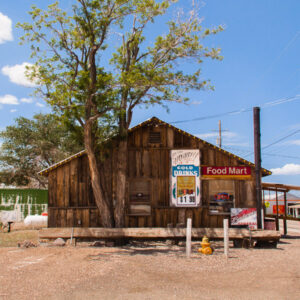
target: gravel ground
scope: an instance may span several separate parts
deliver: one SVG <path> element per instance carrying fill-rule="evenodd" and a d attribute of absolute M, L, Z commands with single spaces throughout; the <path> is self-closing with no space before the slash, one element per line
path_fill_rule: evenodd
<path fill-rule="evenodd" d="M 0 299 L 122 299 L 265 299 L 300 299 L 300 233 L 288 238 L 282 239 L 278 245 L 277 249 L 242 249 L 230 248 L 230 256 L 227 260 L 223 255 L 222 242 L 214 243 L 215 251 L 212 256 L 206 256 L 196 253 L 200 243 L 193 243 L 193 253 L 190 259 L 186 259 L 184 246 L 169 245 L 165 243 L 152 242 L 140 243 L 124 247 L 87 247 L 85 243 L 78 246 L 53 247 L 45 246 L 24 249 L 15 247 L 0 248 Z"/>

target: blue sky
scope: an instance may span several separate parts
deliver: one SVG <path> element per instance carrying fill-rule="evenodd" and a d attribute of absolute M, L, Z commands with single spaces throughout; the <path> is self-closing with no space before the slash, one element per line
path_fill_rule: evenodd
<path fill-rule="evenodd" d="M 225 31 L 204 41 L 204 45 L 220 47 L 224 58 L 222 62 L 206 60 L 202 65 L 203 78 L 210 79 L 216 91 L 189 92 L 191 100 L 189 105 L 177 104 L 171 105 L 169 114 L 162 107 L 140 108 L 136 109 L 132 126 L 154 115 L 167 122 L 204 118 L 200 120 L 173 124 L 178 127 L 215 144 L 219 119 L 222 123 L 223 133 L 223 148 L 253 162 L 253 122 L 252 107 L 261 106 L 262 158 L 263 167 L 273 170 L 274 175 L 265 178 L 264 181 L 300 185 L 300 54 L 300 1 L 296 0 L 281 1 L 277 0 L 211 0 L 200 3 L 200 14 L 203 18 L 203 27 L 209 27 L 220 24 L 225 27 Z M 17 116 L 31 117 L 34 113 L 50 111 L 43 100 L 35 99 L 31 96 L 33 89 L 25 79 L 22 72 L 24 63 L 31 62 L 29 47 L 18 45 L 18 39 L 22 34 L 21 30 L 14 28 L 17 22 L 30 21 L 28 12 L 32 3 L 44 8 L 53 1 L 16 0 L 0 2 L 0 130 L 12 124 Z M 150 39 L 157 34 L 163 33 L 165 28 L 162 24 L 174 15 L 174 9 L 149 29 L 148 35 Z M 173 9 L 182 8 L 186 11 L 189 6 L 188 1 L 181 0 Z M 61 1 L 65 7 L 70 7 L 72 0 Z M 234 111 L 238 112 L 233 114 L 225 114 Z M 223 115 L 217 118 L 209 116 Z M 187 64 L 182 68 L 190 68 Z"/>

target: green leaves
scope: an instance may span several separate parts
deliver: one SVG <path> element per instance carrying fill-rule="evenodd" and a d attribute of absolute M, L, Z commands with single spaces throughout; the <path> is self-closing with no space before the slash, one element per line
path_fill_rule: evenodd
<path fill-rule="evenodd" d="M 100 132 L 104 121 L 112 124 L 117 118 L 124 120 L 118 124 L 127 128 L 130 124 L 134 107 L 140 105 L 165 104 L 169 101 L 183 102 L 187 100 L 186 93 L 191 89 L 212 88 L 209 81 L 203 78 L 200 71 L 202 61 L 207 58 L 221 60 L 220 49 L 206 47 L 203 43 L 204 39 L 223 30 L 221 26 L 207 29 L 202 27 L 202 20 L 198 15 L 196 7 L 192 7 L 187 15 L 179 14 L 177 18 L 168 22 L 168 30 L 165 35 L 157 36 L 152 46 L 146 47 L 147 37 L 144 32 L 155 21 L 157 17 L 165 14 L 176 1 L 168 0 L 163 1 L 147 0 L 77 0 L 72 14 L 68 14 L 60 8 L 57 2 L 49 6 L 45 11 L 33 6 L 30 14 L 32 18 L 32 24 L 25 23 L 17 25 L 26 32 L 20 41 L 30 43 L 32 47 L 32 57 L 36 59 L 37 76 L 40 84 L 37 90 L 37 94 L 45 99 L 62 118 L 67 115 L 72 115 L 83 128 L 87 122 L 93 122 L 95 126 L 95 132 Z M 187 62 L 194 63 L 190 69 L 181 70 L 180 65 Z M 121 42 L 114 52 L 110 44 L 111 40 Z M 112 32 L 117 32 L 123 37 L 117 40 L 112 37 Z M 109 67 L 107 57 L 111 57 Z"/>
<path fill-rule="evenodd" d="M 204 38 L 210 35 L 222 31 L 222 27 L 207 29 L 202 29 L 202 21 L 198 16 L 196 10 L 192 10 L 186 18 L 180 14 L 177 20 L 172 20 L 168 22 L 169 30 L 165 35 L 157 36 L 156 40 L 154 45 L 145 49 L 142 44 L 145 40 L 143 33 L 146 26 L 156 14 L 159 9 L 164 14 L 164 9 L 169 7 L 170 2 L 162 3 L 160 8 L 154 1 L 143 1 L 147 8 L 143 7 L 142 16 L 137 15 L 132 29 L 123 38 L 123 43 L 113 55 L 111 63 L 117 71 L 116 79 L 119 83 L 120 89 L 120 95 L 127 95 L 126 101 L 123 98 L 123 106 L 130 113 L 136 105 L 141 105 L 158 104 L 163 105 L 170 101 L 183 102 L 188 101 L 184 94 L 191 89 L 199 90 L 206 88 L 214 88 L 210 85 L 210 81 L 201 78 L 200 65 L 204 58 L 221 59 L 220 53 L 220 49 L 210 48 L 204 47 L 202 43 Z M 193 61 L 197 63 L 199 67 L 196 71 L 194 65 L 189 72 L 182 72 L 178 66 L 182 62 L 184 63 Z M 148 18 L 145 18 L 145 11 L 147 10 Z"/>
<path fill-rule="evenodd" d="M 0 132 L 0 136 L 3 141 L 1 148 L 0 163 L 3 178 L 5 178 L 5 183 L 10 177 L 10 184 L 25 185 L 31 182 L 37 182 L 44 186 L 46 179 L 37 175 L 40 170 L 49 166 L 84 148 L 82 135 L 77 126 L 71 119 L 65 120 L 60 120 L 54 115 L 50 115 L 36 114 L 32 120 L 22 117 L 15 120 L 15 125 L 7 126 L 5 130 Z"/>
<path fill-rule="evenodd" d="M 108 199 L 102 199 L 107 193 L 98 173 L 101 159 L 111 151 L 105 151 L 112 139 L 118 152 L 117 173 L 126 178 L 126 140 L 135 107 L 142 105 L 148 106 L 158 104 L 168 109 L 168 103 L 173 101 L 180 102 L 189 101 L 185 94 L 191 89 L 199 90 L 210 86 L 210 82 L 201 77 L 201 63 L 205 58 L 220 59 L 219 49 L 206 47 L 202 44 L 203 39 L 222 30 L 222 28 L 204 29 L 194 7 L 187 16 L 180 15 L 177 19 L 168 21 L 168 30 L 165 35 L 157 36 L 156 41 L 149 42 L 145 32 L 160 16 L 164 15 L 175 1 L 167 0 L 77 0 L 70 15 L 59 8 L 58 2 L 50 5 L 46 11 L 33 7 L 31 12 L 32 24 L 19 24 L 25 33 L 20 42 L 30 44 L 35 65 L 31 76 L 38 79 L 37 94 L 45 99 L 51 106 L 61 122 L 59 128 L 66 128 L 66 131 L 84 137 L 84 141 L 89 163 L 95 199 L 102 220 L 107 220 L 105 226 L 112 226 L 108 210 L 105 214 Z M 6 166 L 16 166 L 25 179 L 31 177 L 26 171 L 30 165 L 37 167 L 35 158 L 39 158 L 37 164 L 51 163 L 53 153 L 59 153 L 63 149 L 67 152 L 67 148 L 55 148 L 51 146 L 63 144 L 64 140 L 72 144 L 69 138 L 52 128 L 50 123 L 47 127 L 39 126 L 44 130 L 53 129 L 48 133 L 43 133 L 39 140 L 40 131 L 33 128 L 36 124 L 27 124 L 27 134 L 11 145 L 5 144 L 7 155 L 13 160 Z M 122 225 L 120 212 L 124 212 L 125 184 L 118 188 L 115 207 L 116 225 Z M 182 66 L 182 62 L 192 62 L 190 69 Z M 61 135 L 62 140 L 51 140 Z M 44 135 L 52 138 L 45 140 Z"/>

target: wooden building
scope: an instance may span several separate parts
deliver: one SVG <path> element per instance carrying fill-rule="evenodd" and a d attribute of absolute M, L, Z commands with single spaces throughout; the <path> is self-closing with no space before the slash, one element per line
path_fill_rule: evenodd
<path fill-rule="evenodd" d="M 158 119 L 154 117 L 129 130 L 128 151 L 128 179 L 126 193 L 126 215 L 125 219 L 126 227 L 165 227 L 176 226 L 180 223 L 185 223 L 186 217 L 192 217 L 194 227 L 222 227 L 224 217 L 228 216 L 231 207 L 244 208 L 256 207 L 255 177 L 254 164 Z M 94 199 L 89 176 L 89 170 L 86 152 L 82 151 L 40 172 L 41 175 L 48 176 L 49 190 L 48 216 L 49 214 L 48 227 L 101 227 L 101 220 Z M 112 148 L 110 158 L 105 161 L 106 184 L 112 201 L 113 201 L 118 180 L 115 175 L 116 155 Z M 198 165 L 193 166 L 189 163 L 174 166 L 171 157 L 178 150 L 181 154 L 190 153 L 197 153 Z M 270 171 L 262 169 L 262 176 L 271 175 Z"/>

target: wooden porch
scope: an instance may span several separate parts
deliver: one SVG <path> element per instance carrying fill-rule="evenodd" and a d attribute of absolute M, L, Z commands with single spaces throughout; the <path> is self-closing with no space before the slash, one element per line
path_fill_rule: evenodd
<path fill-rule="evenodd" d="M 40 230 L 39 235 L 39 239 L 52 239 L 61 238 L 68 239 L 72 238 L 81 239 L 119 239 L 123 238 L 136 239 L 181 239 L 186 237 L 186 228 L 48 228 Z M 240 240 L 248 238 L 255 240 L 279 241 L 281 235 L 279 231 L 271 230 L 252 230 L 237 228 L 229 228 L 229 240 Z M 224 232 L 223 228 L 192 228 L 192 238 L 201 240 L 204 235 L 211 239 L 224 239 Z"/>

